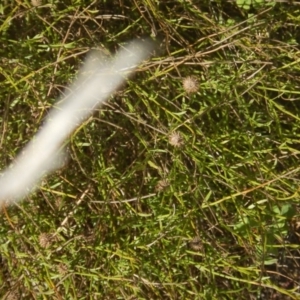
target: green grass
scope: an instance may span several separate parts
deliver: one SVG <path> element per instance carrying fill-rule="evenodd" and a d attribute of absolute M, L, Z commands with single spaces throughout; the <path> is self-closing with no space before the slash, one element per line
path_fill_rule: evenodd
<path fill-rule="evenodd" d="M 1 1 L 0 8 L 0 168 L 6 168 L 36 132 L 61 93 L 74 78 L 87 52 L 92 48 L 98 48 L 110 55 L 131 39 L 151 36 L 159 45 L 153 57 L 141 65 L 133 77 L 70 137 L 68 147 L 70 158 L 66 166 L 45 179 L 39 189 L 18 205 L 4 208 L 0 221 L 0 296 L 4 299 L 256 299 L 264 291 L 277 292 L 279 299 L 297 299 L 297 295 L 275 278 L 280 271 L 272 269 L 284 250 L 292 252 L 300 247 L 297 241 L 288 246 L 284 241 L 300 214 L 299 199 L 300 75 L 299 42 L 300 6 L 295 2 L 247 0 L 241 1 L 175 0 L 45 1 L 35 8 L 29 0 Z M 199 90 L 195 93 L 185 93 L 183 79 L 192 75 L 198 80 Z M 182 145 L 177 147 L 170 144 L 170 136 L 174 131 L 181 136 Z"/>

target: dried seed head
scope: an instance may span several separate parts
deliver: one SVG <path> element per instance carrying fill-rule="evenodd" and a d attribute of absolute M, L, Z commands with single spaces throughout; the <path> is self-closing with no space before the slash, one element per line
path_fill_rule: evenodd
<path fill-rule="evenodd" d="M 169 142 L 172 146 L 177 147 L 179 147 L 183 145 L 184 141 L 180 133 L 176 132 L 172 132 L 169 136 Z"/>
<path fill-rule="evenodd" d="M 170 185 L 168 181 L 169 180 L 163 179 L 159 181 L 158 182 L 155 188 L 155 189 L 157 192 L 161 192 L 165 190 L 165 189 Z"/>
<path fill-rule="evenodd" d="M 192 76 L 189 76 L 183 79 L 183 87 L 186 93 L 191 94 L 191 93 L 195 93 L 197 92 L 199 88 L 199 84 L 197 79 L 196 78 Z"/>
<path fill-rule="evenodd" d="M 201 242 L 201 239 L 198 237 L 194 237 L 189 243 L 190 248 L 195 251 L 199 251 L 201 250 L 203 246 Z"/>
<path fill-rule="evenodd" d="M 67 273 L 68 269 L 67 265 L 66 265 L 62 263 L 60 263 L 57 267 L 57 272 L 58 270 L 59 274 L 64 275 Z"/>
<path fill-rule="evenodd" d="M 57 209 L 60 210 L 61 210 L 63 204 L 63 200 L 62 197 L 57 197 L 59 198 L 56 198 L 55 202 L 54 202 Z"/>
<path fill-rule="evenodd" d="M 51 244 L 52 240 L 52 235 L 48 233 L 42 233 L 41 235 L 40 233 L 39 240 L 40 246 L 44 248 L 48 248 Z"/>
<path fill-rule="evenodd" d="M 31 0 L 31 2 L 32 6 L 36 6 L 34 7 L 42 5 L 42 1 L 40 0 Z"/>

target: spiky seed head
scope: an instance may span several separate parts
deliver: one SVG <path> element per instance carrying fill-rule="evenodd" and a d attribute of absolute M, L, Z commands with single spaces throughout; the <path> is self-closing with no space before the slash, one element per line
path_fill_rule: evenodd
<path fill-rule="evenodd" d="M 179 147 L 183 145 L 184 141 L 180 133 L 173 131 L 175 132 L 172 132 L 169 136 L 169 142 L 172 146 L 177 147 Z"/>
<path fill-rule="evenodd" d="M 59 210 L 61 210 L 62 207 L 63 201 L 62 197 L 57 197 L 54 203 L 55 203 L 56 208 Z"/>
<path fill-rule="evenodd" d="M 67 273 L 68 269 L 68 268 L 65 264 L 61 263 L 57 266 L 57 272 L 58 270 L 59 274 L 64 275 Z"/>
<path fill-rule="evenodd" d="M 163 179 L 159 181 L 158 182 L 155 188 L 155 189 L 157 192 L 161 192 L 165 190 L 170 184 L 168 181 L 169 180 Z"/>
<path fill-rule="evenodd" d="M 201 239 L 197 236 L 193 238 L 189 243 L 190 248 L 195 251 L 200 251 L 203 247 L 201 240 Z"/>
<path fill-rule="evenodd" d="M 188 94 L 195 93 L 197 92 L 199 88 L 199 84 L 197 78 L 193 76 L 188 76 L 183 79 L 183 87 L 186 93 Z"/>
<path fill-rule="evenodd" d="M 43 248 L 47 248 L 51 245 L 52 239 L 52 235 L 48 233 L 41 233 L 39 237 L 39 242 L 41 247 Z"/>

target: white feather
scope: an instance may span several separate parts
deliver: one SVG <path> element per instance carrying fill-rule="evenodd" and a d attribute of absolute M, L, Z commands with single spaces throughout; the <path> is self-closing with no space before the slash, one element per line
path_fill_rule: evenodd
<path fill-rule="evenodd" d="M 82 69 L 78 78 L 72 86 L 66 92 L 67 96 L 51 111 L 44 125 L 15 161 L 2 175 L 0 179 L 0 204 L 9 203 L 22 199 L 35 188 L 44 176 L 54 170 L 61 166 L 61 162 L 64 158 L 64 154 L 60 149 L 63 143 L 74 130 L 82 122 L 90 115 L 95 108 L 106 100 L 124 81 L 141 61 L 148 57 L 150 45 L 148 41 L 143 43 L 134 41 L 118 53 L 112 61 L 108 63 L 103 63 L 94 59 L 94 55 L 88 57 Z"/>

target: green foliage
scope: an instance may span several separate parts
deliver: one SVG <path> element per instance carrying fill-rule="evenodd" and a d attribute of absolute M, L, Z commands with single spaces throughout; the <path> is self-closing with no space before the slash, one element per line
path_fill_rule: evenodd
<path fill-rule="evenodd" d="M 256 9 L 263 8 L 267 8 L 270 6 L 274 6 L 276 3 L 276 1 L 257 0 L 237 0 L 236 3 L 239 7 L 245 10 L 249 10 L 252 8 Z"/>
<path fill-rule="evenodd" d="M 89 49 L 98 49 L 106 59 L 129 40 L 151 36 L 159 44 L 152 59 L 144 62 L 135 75 L 101 108 L 72 134 L 68 142 L 69 159 L 64 168 L 44 180 L 41 187 L 19 205 L 4 208 L 0 222 L 0 297 L 8 299 L 14 294 L 19 299 L 249 299 L 261 294 L 262 287 L 269 287 L 272 292 L 295 299 L 297 295 L 273 280 L 270 269 L 279 259 L 293 220 L 299 218 L 299 139 L 300 135 L 299 76 L 299 10 L 296 4 L 273 1 L 159 1 L 155 0 L 91 1 L 44 1 L 37 5 L 38 1 L 1 1 L 0 6 L 0 129 L 0 165 L 2 169 L 8 166 L 43 123 L 44 118 L 76 74 Z M 199 90 L 184 90 L 183 79 L 189 76 L 196 79 Z M 293 242 L 290 248 L 298 249 L 299 245 Z M 180 139 L 177 144 L 170 134 Z"/>

